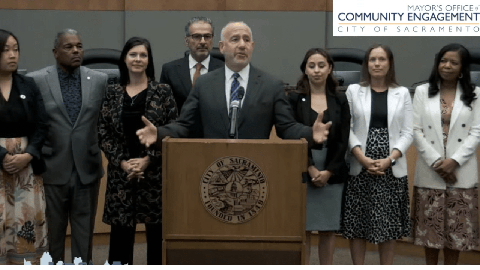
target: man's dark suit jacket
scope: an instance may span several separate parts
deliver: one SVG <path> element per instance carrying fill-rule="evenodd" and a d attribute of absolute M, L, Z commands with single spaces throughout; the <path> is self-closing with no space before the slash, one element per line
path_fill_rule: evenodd
<path fill-rule="evenodd" d="M 187 55 L 186 57 L 172 61 L 163 65 L 160 79 L 160 83 L 168 84 L 171 86 L 178 110 L 180 112 L 192 88 L 192 81 L 190 75 L 189 62 L 189 58 Z M 208 69 L 208 73 L 214 70 L 225 66 L 224 62 L 214 57 L 210 56 L 210 60 Z"/>
<path fill-rule="evenodd" d="M 292 110 L 286 98 L 282 82 L 256 68 L 251 65 L 245 97 L 238 119 L 238 139 L 268 139 L 274 124 L 278 136 L 285 139 L 293 139 L 306 138 L 309 143 L 313 142 L 312 128 L 298 123 L 294 119 Z M 191 93 L 186 101 L 179 117 L 176 122 L 157 129 L 157 143 L 160 144 L 162 139 L 166 136 L 185 138 L 194 136 L 198 128 L 202 133 L 202 138 L 229 138 L 229 119 L 225 93 L 225 68 L 221 68 L 199 77 Z"/>
<path fill-rule="evenodd" d="M 344 182 L 348 177 L 348 168 L 345 161 L 345 155 L 348 148 L 348 142 L 350 130 L 350 112 L 348 102 L 344 93 L 338 92 L 334 95 L 327 94 L 327 103 L 328 109 L 325 111 L 323 121 L 325 123 L 332 120 L 332 127 L 330 128 L 327 140 L 327 154 L 325 162 L 325 169 L 333 172 L 334 174 L 328 181 L 329 184 L 340 183 Z M 310 95 L 300 94 L 293 92 L 288 95 L 288 99 L 295 115 L 295 119 L 299 122 L 312 127 L 316 119 L 311 113 L 311 99 Z M 309 162 L 313 164 L 311 152 L 309 148 Z M 317 148 L 314 145 L 313 149 Z"/>

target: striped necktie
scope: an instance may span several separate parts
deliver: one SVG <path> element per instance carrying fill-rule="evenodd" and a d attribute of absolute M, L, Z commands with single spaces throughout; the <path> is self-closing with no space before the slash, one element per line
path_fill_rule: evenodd
<path fill-rule="evenodd" d="M 238 91 L 240 84 L 238 80 L 239 76 L 241 76 L 237 73 L 234 73 L 232 77 L 233 77 L 233 82 L 232 80 L 231 88 L 230 103 L 234 101 L 239 100 L 238 93 Z"/>

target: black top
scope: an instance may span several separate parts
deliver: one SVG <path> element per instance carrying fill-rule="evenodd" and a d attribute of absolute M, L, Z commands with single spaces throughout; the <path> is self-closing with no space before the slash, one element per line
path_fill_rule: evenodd
<path fill-rule="evenodd" d="M 28 144 L 25 150 L 26 153 L 30 153 L 33 157 L 31 164 L 35 174 L 40 174 L 45 171 L 45 164 L 41 156 L 41 152 L 48 130 L 48 117 L 46 113 L 42 96 L 37 86 L 32 78 L 17 74 L 13 74 L 12 90 L 8 103 L 12 102 L 16 110 L 24 112 L 14 116 L 19 122 L 17 124 L 22 126 L 23 131 L 17 130 L 7 130 L 10 128 L 3 128 L 3 123 L 0 123 L 0 132 L 11 132 L 13 136 L 26 136 L 28 139 Z M 0 146 L 0 160 L 3 160 L 7 152 L 5 148 Z M 9 121 L 14 122 L 13 119 L 9 119 L 8 116 L 4 116 L 4 111 L 1 111 L 0 116 Z M 5 99 L 2 104 L 6 104 Z M 3 166 L 0 162 L 0 168 Z M 25 121 L 22 125 L 21 121 Z M 0 105 L 1 108 L 5 105 Z"/>
<path fill-rule="evenodd" d="M 388 107 L 387 98 L 388 90 L 381 92 L 377 92 L 372 89 L 371 92 L 372 97 L 371 102 L 371 112 L 370 127 L 381 128 L 388 128 Z"/>
<path fill-rule="evenodd" d="M 58 77 L 62 94 L 64 104 L 72 124 L 73 127 L 77 119 L 81 109 L 82 103 L 82 92 L 81 83 L 80 68 L 75 69 L 72 73 L 68 73 L 64 71 L 61 67 L 57 66 Z"/>
<path fill-rule="evenodd" d="M 131 158 L 136 158 L 140 157 L 140 153 L 144 150 L 144 146 L 140 142 L 136 133 L 137 130 L 143 128 L 145 126 L 140 117 L 145 114 L 145 107 L 147 95 L 146 89 L 141 92 L 133 97 L 129 96 L 126 91 L 124 95 L 123 110 L 122 120 L 124 128 L 124 134 L 126 139 L 127 145 L 128 150 Z"/>
<path fill-rule="evenodd" d="M 31 127 L 28 123 L 28 117 L 23 105 L 21 95 L 19 91 L 16 86 L 12 85 L 12 87 L 8 101 L 5 100 L 4 96 L 0 94 L 0 138 L 17 138 L 26 136 L 31 133 Z M 24 99 L 25 97 L 23 94 L 22 96 Z"/>

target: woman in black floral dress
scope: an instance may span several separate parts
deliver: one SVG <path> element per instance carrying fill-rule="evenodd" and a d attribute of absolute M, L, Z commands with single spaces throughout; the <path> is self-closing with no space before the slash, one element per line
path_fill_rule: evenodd
<path fill-rule="evenodd" d="M 99 123 L 99 130 L 101 147 L 108 160 L 108 174 L 103 221 L 111 226 L 109 258 L 109 263 L 119 261 L 123 264 L 132 264 L 136 224 L 145 222 L 147 243 L 147 264 L 162 264 L 162 259 L 161 245 L 162 241 L 162 179 L 161 175 L 162 169 L 161 154 L 159 150 L 147 149 L 141 145 L 135 133 L 139 129 L 144 127 L 141 117 L 145 117 L 156 126 L 162 126 L 174 121 L 177 116 L 177 110 L 171 89 L 168 85 L 155 82 L 153 60 L 150 43 L 145 38 L 133 37 L 127 41 L 123 49 L 119 63 L 120 75 L 120 84 L 112 85 L 108 87 L 102 107 Z"/>
<path fill-rule="evenodd" d="M 459 44 L 449 44 L 441 49 L 435 58 L 435 62 L 428 83 L 417 87 L 414 98 L 414 142 L 419 154 L 416 165 L 414 196 L 414 244 L 424 246 L 427 264 L 437 264 L 440 249 L 444 251 L 444 264 L 457 264 L 460 252 L 475 249 L 479 244 L 478 207 L 478 169 L 476 153 L 476 149 L 480 140 L 480 103 L 479 99 L 480 89 L 471 83 L 470 72 L 470 55 L 467 49 Z"/>
<path fill-rule="evenodd" d="M 413 140 L 412 109 L 411 97 L 407 88 L 399 86 L 396 82 L 393 55 L 390 49 L 384 45 L 374 45 L 367 50 L 363 63 L 361 83 L 349 86 L 346 93 L 350 108 L 351 116 L 351 129 L 349 139 L 349 147 L 351 154 L 348 159 L 350 166 L 350 178 L 347 182 L 345 193 L 343 218 L 342 223 L 342 233 L 345 238 L 350 239 L 350 247 L 352 258 L 354 264 L 364 264 L 366 241 L 379 245 L 380 264 L 392 264 L 395 250 L 395 240 L 409 235 L 411 226 L 409 211 L 409 201 L 407 172 L 406 153 Z"/>

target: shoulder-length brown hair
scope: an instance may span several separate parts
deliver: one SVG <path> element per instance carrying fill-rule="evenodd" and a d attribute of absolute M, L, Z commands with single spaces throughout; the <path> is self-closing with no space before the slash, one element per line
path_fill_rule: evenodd
<path fill-rule="evenodd" d="M 387 86 L 398 86 L 395 75 L 395 67 L 393 54 L 391 50 L 387 45 L 379 44 L 374 44 L 366 51 L 363 62 L 362 67 L 362 73 L 360 83 L 361 86 L 367 86 L 371 85 L 371 77 L 368 68 L 370 54 L 372 50 L 378 48 L 382 48 L 386 52 L 389 63 L 389 70 L 386 75 L 385 81 Z"/>

